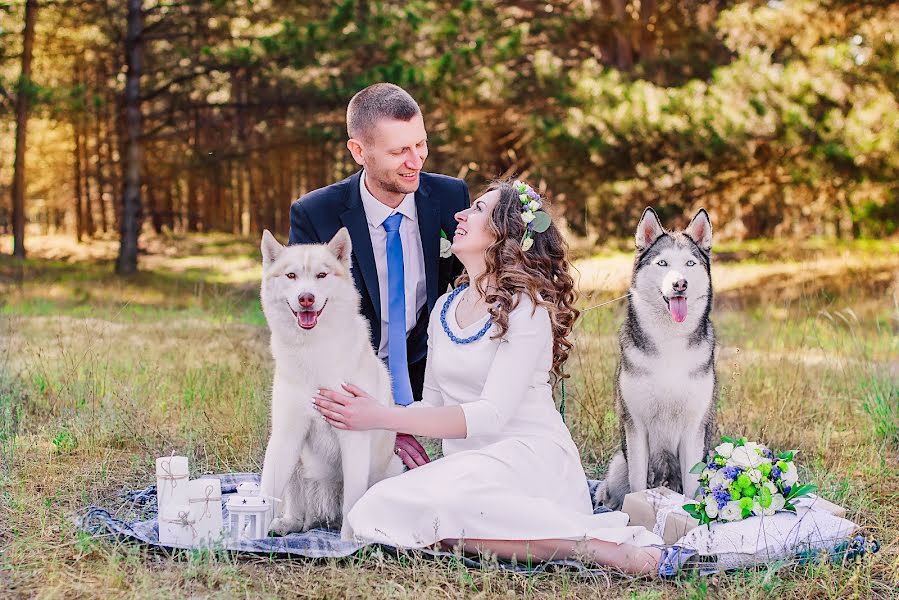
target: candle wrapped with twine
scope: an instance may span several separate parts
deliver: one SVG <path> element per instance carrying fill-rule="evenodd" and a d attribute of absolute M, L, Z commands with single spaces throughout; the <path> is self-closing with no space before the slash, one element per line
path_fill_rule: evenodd
<path fill-rule="evenodd" d="M 166 507 L 188 503 L 188 489 L 189 473 L 187 457 L 174 455 L 157 458 L 156 463 L 157 493 L 157 504 L 160 515 Z"/>

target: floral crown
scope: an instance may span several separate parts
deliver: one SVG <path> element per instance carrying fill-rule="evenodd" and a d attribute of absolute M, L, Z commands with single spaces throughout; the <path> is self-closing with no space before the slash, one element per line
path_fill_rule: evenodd
<path fill-rule="evenodd" d="M 516 180 L 513 185 L 521 203 L 521 217 L 526 226 L 525 232 L 521 241 L 521 249 L 526 252 L 533 246 L 533 239 L 534 233 L 543 233 L 549 228 L 551 221 L 549 214 L 542 210 L 542 201 L 538 193 L 526 183 Z"/>

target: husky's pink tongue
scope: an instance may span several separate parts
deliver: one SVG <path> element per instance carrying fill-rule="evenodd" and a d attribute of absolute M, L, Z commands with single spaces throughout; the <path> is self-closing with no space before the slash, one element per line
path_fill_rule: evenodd
<path fill-rule="evenodd" d="M 297 321 L 299 326 L 304 329 L 310 329 L 315 327 L 317 323 L 318 315 L 317 311 L 301 311 L 297 313 Z"/>
<path fill-rule="evenodd" d="M 673 297 L 669 299 L 669 310 L 675 322 L 682 323 L 685 319 L 687 315 L 687 299 L 684 297 Z"/>

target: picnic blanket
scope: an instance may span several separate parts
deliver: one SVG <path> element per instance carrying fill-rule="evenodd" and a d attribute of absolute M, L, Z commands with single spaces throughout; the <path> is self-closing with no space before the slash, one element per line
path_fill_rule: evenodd
<path fill-rule="evenodd" d="M 737 567 L 744 567 L 811 556 L 820 551 L 827 552 L 850 537 L 856 528 L 855 524 L 828 514 L 809 510 L 797 515 L 785 514 L 777 519 L 769 518 L 761 531 L 758 523 L 725 523 L 693 529 L 682 541 L 687 546 L 701 551 L 704 556 L 699 572 L 706 574 Z M 77 527 L 96 536 L 112 536 L 118 539 L 141 542 L 154 547 L 176 549 L 159 543 L 155 483 L 143 489 L 123 492 L 123 505 L 114 511 L 94 506 L 87 507 L 76 517 Z M 364 548 L 366 544 L 341 539 L 338 530 L 314 529 L 306 532 L 254 540 L 226 541 L 225 550 L 284 557 L 329 558 L 347 557 Z M 538 564 L 500 561 L 490 564 L 501 569 L 519 572 L 540 572 L 550 570 L 571 569 L 585 576 L 605 577 L 605 570 L 573 560 L 556 560 Z M 230 473 L 212 476 L 221 479 L 224 520 L 228 519 L 227 509 L 224 505 L 230 496 L 236 493 L 238 484 L 245 482 L 259 482 L 259 475 L 251 473 Z M 418 553 L 431 557 L 454 556 L 468 567 L 484 567 L 479 560 L 439 550 L 417 549 Z M 589 480 L 591 498 L 600 481 Z M 396 553 L 404 550 L 399 548 L 380 546 L 385 552 Z M 596 505 L 594 513 L 608 512 L 608 508 Z"/>

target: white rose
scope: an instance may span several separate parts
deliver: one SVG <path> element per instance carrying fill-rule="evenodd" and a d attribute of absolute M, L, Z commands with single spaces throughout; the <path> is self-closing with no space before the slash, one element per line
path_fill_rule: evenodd
<path fill-rule="evenodd" d="M 767 509 L 763 508 L 756 497 L 753 499 L 754 501 L 752 512 L 755 516 L 767 515 Z"/>
<path fill-rule="evenodd" d="M 755 442 L 747 441 L 748 442 L 744 442 L 743 447 L 748 448 L 746 449 L 758 452 L 757 451 L 764 448 L 764 446 Z"/>
<path fill-rule="evenodd" d="M 532 200 L 531 200 L 527 206 L 528 210 L 534 212 L 538 211 L 541 207 L 540 203 L 536 201 Z"/>
<path fill-rule="evenodd" d="M 734 466 L 738 466 L 746 470 L 757 467 L 766 462 L 770 462 L 768 459 L 758 454 L 756 451 L 745 446 L 735 447 L 728 463 Z"/>
<path fill-rule="evenodd" d="M 770 481 L 766 481 L 762 484 L 772 495 L 772 497 L 776 494 L 778 493 L 776 486 Z"/>
<path fill-rule="evenodd" d="M 524 223 L 528 224 L 533 221 L 536 217 L 535 217 L 534 213 L 529 210 L 523 212 L 521 216 Z"/>
<path fill-rule="evenodd" d="M 781 477 L 784 483 L 784 485 L 792 487 L 797 483 L 798 479 L 798 472 L 793 462 L 788 462 L 786 471 L 782 471 Z"/>
<path fill-rule="evenodd" d="M 717 502 L 713 495 L 706 498 L 705 511 L 709 518 L 713 519 L 717 517 L 719 513 L 717 506 Z"/>
<path fill-rule="evenodd" d="M 764 477 L 760 470 L 756 469 L 752 469 L 747 472 L 747 474 L 752 482 L 757 484 L 761 482 Z"/>
<path fill-rule="evenodd" d="M 714 448 L 715 452 L 720 455 L 726 459 L 731 457 L 734 449 L 734 443 L 726 442 Z"/>
<path fill-rule="evenodd" d="M 525 253 L 526 252 L 533 246 L 534 242 L 533 238 L 527 238 L 522 244 L 522 249 Z"/>
<path fill-rule="evenodd" d="M 440 254 L 439 254 L 441 258 L 449 258 L 452 254 L 452 244 L 450 240 L 441 237 L 440 242 Z"/>
<path fill-rule="evenodd" d="M 719 514 L 720 518 L 726 521 L 736 521 L 741 519 L 742 511 L 739 502 L 731 500 L 720 510 Z"/>

